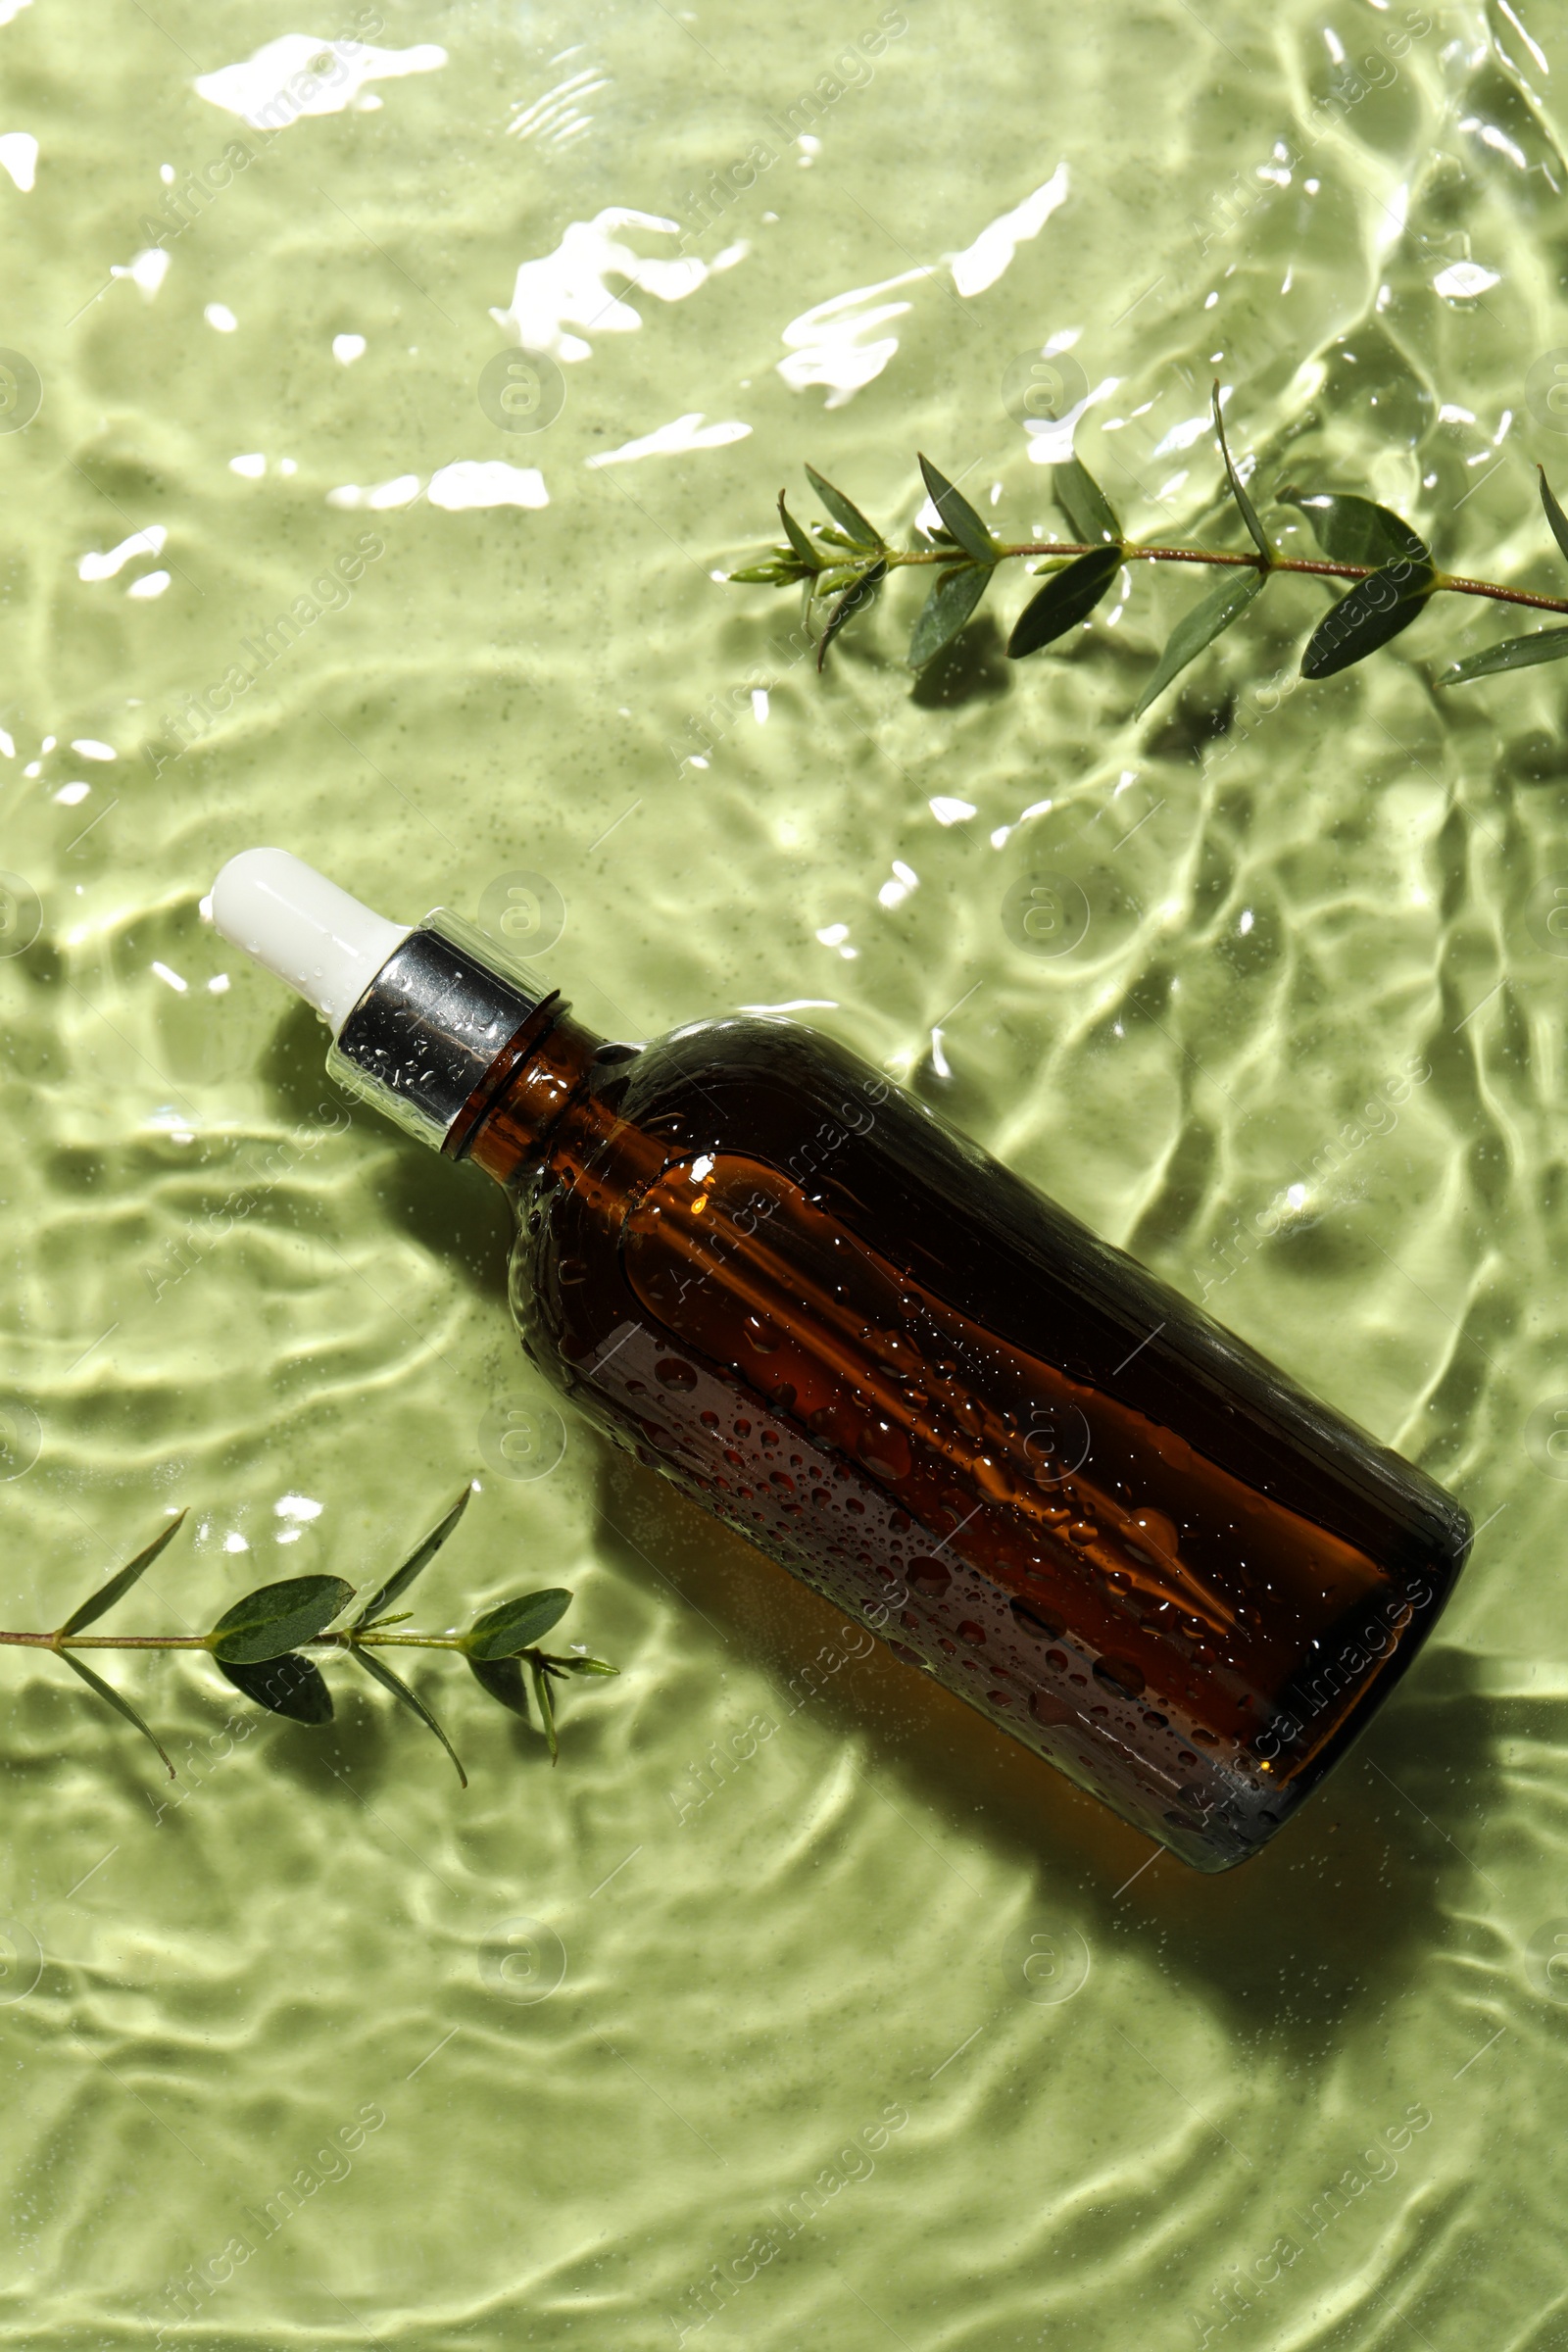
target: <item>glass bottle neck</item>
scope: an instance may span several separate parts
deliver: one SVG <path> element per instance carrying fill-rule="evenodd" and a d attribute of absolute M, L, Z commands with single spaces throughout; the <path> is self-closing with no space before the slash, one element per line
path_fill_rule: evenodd
<path fill-rule="evenodd" d="M 573 1104 L 587 1101 L 591 1069 L 604 1042 L 574 1020 L 557 996 L 539 1005 L 500 1054 L 456 1119 L 442 1146 L 443 1155 L 470 1159 L 504 1187 L 511 1186 L 544 1155 L 552 1135 Z"/>

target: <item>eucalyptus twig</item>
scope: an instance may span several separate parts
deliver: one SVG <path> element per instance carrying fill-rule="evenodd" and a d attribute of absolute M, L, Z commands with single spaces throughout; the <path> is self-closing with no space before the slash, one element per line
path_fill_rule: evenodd
<path fill-rule="evenodd" d="M 174 1778 L 174 1765 L 139 1713 L 78 1654 L 84 1650 L 203 1650 L 231 1685 L 269 1710 L 314 1726 L 332 1719 L 333 1703 L 327 1684 L 307 1650 L 345 1653 L 411 1710 L 444 1746 L 465 1788 L 467 1777 L 444 1730 L 424 1703 L 375 1652 L 394 1646 L 459 1651 L 486 1693 L 529 1722 L 522 1669 L 527 1666 L 552 1762 L 559 1753 L 551 1684 L 574 1675 L 614 1675 L 618 1669 L 583 1654 L 554 1655 L 538 1645 L 571 1605 L 572 1592 L 556 1587 L 516 1595 L 487 1610 L 465 1634 L 393 1631 L 409 1614 L 390 1609 L 458 1527 L 473 1491 L 466 1488 L 441 1521 L 350 1619 L 355 1587 L 333 1575 L 305 1576 L 263 1586 L 232 1604 L 205 1636 L 90 1635 L 83 1631 L 116 1605 L 163 1551 L 187 1517 L 183 1510 L 148 1545 L 94 1592 L 54 1632 L 0 1631 L 0 1644 L 44 1649 L 55 1654 L 146 1737 Z"/>
<path fill-rule="evenodd" d="M 808 604 L 825 609 L 816 666 L 844 625 L 870 607 L 889 576 L 900 568 L 937 567 L 938 575 L 914 625 L 906 658 L 915 670 L 930 662 L 969 620 L 1003 563 L 1039 559 L 1034 568 L 1048 576 L 1011 627 L 1006 654 L 1018 660 L 1058 641 L 1089 618 L 1126 564 L 1155 563 L 1206 565 L 1233 573 L 1178 622 L 1135 710 L 1139 717 L 1183 669 L 1234 623 L 1277 574 L 1291 573 L 1352 583 L 1313 630 L 1301 657 L 1302 677 L 1324 679 L 1365 658 L 1414 622 L 1435 595 L 1446 592 L 1568 615 L 1568 599 L 1442 571 L 1414 528 L 1390 509 L 1352 493 L 1283 486 L 1277 500 L 1305 514 L 1323 552 L 1320 560 L 1285 556 L 1269 533 L 1229 452 L 1217 381 L 1211 394 L 1214 428 L 1230 492 L 1252 547 L 1248 552 L 1131 542 L 1100 485 L 1076 458 L 1054 467 L 1054 490 L 1075 538 L 1014 543 L 1000 541 L 953 483 L 921 455 L 918 465 L 941 522 L 906 549 L 894 548 L 844 494 L 808 466 L 807 477 L 830 519 L 808 530 L 778 501 L 785 542 L 728 576 L 734 582 L 806 588 Z M 1446 686 L 1568 657 L 1568 627 L 1511 637 L 1453 664 L 1435 681 Z M 1539 467 L 1542 504 L 1558 550 L 1568 558 L 1568 519 Z"/>

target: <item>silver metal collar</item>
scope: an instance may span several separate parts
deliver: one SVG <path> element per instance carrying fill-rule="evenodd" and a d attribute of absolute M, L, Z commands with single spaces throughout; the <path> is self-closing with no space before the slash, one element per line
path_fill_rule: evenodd
<path fill-rule="evenodd" d="M 338 1082 L 438 1152 L 461 1111 L 513 1037 L 549 993 L 548 985 L 524 968 L 497 969 L 502 959 L 492 942 L 464 919 L 438 907 L 396 948 L 349 1015 L 328 1055 L 327 1068 Z"/>

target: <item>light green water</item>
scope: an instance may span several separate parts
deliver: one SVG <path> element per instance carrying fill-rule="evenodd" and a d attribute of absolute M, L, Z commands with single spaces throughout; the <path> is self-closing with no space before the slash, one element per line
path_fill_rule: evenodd
<path fill-rule="evenodd" d="M 4 556 L 0 864 L 37 895 L 38 939 L 0 962 L 6 1626 L 47 1626 L 183 1502 L 194 1514 L 124 1622 L 201 1626 L 254 1582 L 318 1567 L 368 1579 L 476 1472 L 484 1490 L 422 1590 L 434 1625 L 534 1581 L 577 1590 L 565 1627 L 625 1671 L 567 1699 L 561 1769 L 454 1671 L 423 1670 L 473 1774 L 466 1796 L 418 1728 L 352 1690 L 319 1734 L 245 1714 L 204 1664 L 114 1664 L 183 1766 L 173 1804 L 150 1750 L 46 1661 L 5 1661 L 4 2337 L 22 2347 L 447 2347 L 963 2348 L 1562 2346 L 1558 2203 L 1566 2006 L 1544 1957 L 1568 1908 L 1562 1543 L 1563 965 L 1544 918 L 1567 857 L 1560 672 L 1433 695 L 1439 662 L 1502 630 L 1457 602 L 1333 685 L 1286 691 L 1322 592 L 1291 583 L 1140 727 L 1126 714 L 1192 580 L 1152 577 L 1069 658 L 1007 668 L 992 622 L 917 696 L 899 661 L 909 584 L 819 682 L 788 649 L 789 600 L 714 584 L 808 458 L 902 528 L 922 447 L 1013 530 L 1054 523 L 1048 478 L 999 390 L 1010 361 L 1061 336 L 1096 392 L 1079 443 L 1138 532 L 1219 531 L 1203 405 L 1216 372 L 1260 484 L 1333 479 L 1400 504 L 1453 567 L 1550 581 L 1531 462 L 1568 478 L 1568 444 L 1525 378 L 1560 342 L 1567 35 L 1544 0 L 1417 12 L 1344 1 L 906 9 L 880 51 L 876 8 L 383 7 L 374 44 L 416 66 L 278 129 L 148 268 L 149 217 L 246 127 L 192 84 L 293 31 L 315 52 L 355 25 L 327 11 L 33 0 L 1 28 L 7 169 L 3 342 L 39 371 L 40 413 L 0 441 Z M 737 1006 L 799 1004 L 1459 1493 L 1484 1531 L 1460 1596 L 1387 1716 L 1274 1850 L 1223 1881 L 1192 1877 L 892 1661 L 855 1659 L 820 1604 L 571 1424 L 558 1467 L 520 1479 L 494 1433 L 528 1391 L 505 1310 L 503 1202 L 331 1094 L 315 1026 L 221 947 L 198 908 L 222 858 L 259 841 L 290 846 L 403 921 L 543 875 L 566 910 L 546 966 L 592 1025 L 631 1037 Z M 498 430 L 475 397 L 522 268 L 567 252 L 524 281 L 515 317 L 565 338 L 564 410 L 534 435 Z M 366 533 L 383 550 L 175 760 L 176 720 Z M 1004 902 L 1041 870 L 1078 885 L 1094 919 L 1062 956 L 1014 946 Z M 759 145 L 778 159 L 683 249 L 689 191 Z M 529 504 L 463 508 L 457 466 L 501 463 Z M 816 153 L 789 146 L 769 118 L 817 89 Z M 1339 50 L 1382 86 L 1332 109 Z M 667 452 L 592 463 L 691 417 Z M 110 577 L 79 566 L 156 527 Z M 403 482 L 402 504 L 328 498 Z"/>

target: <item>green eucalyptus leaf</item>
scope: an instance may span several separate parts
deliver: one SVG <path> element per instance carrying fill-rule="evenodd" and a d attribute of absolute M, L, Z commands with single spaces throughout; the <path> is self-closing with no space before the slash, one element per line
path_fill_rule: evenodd
<path fill-rule="evenodd" d="M 818 646 L 816 665 L 819 673 L 822 669 L 830 645 L 848 621 L 869 609 L 887 575 L 887 564 L 879 563 L 872 565 L 852 582 L 831 610 Z"/>
<path fill-rule="evenodd" d="M 1551 490 L 1545 476 L 1544 467 L 1538 466 L 1542 503 L 1554 538 L 1561 553 L 1568 558 L 1568 518 Z"/>
<path fill-rule="evenodd" d="M 182 1509 L 143 1550 L 106 1582 L 76 1609 L 60 1630 L 64 1636 L 74 1635 L 99 1619 L 127 1592 L 164 1549 L 182 1525 L 187 1513 Z"/>
<path fill-rule="evenodd" d="M 1434 683 L 1444 687 L 1465 683 L 1477 677 L 1561 660 L 1568 658 L 1568 626 L 1540 630 L 1501 641 L 1486 651 L 1460 661 L 1454 667 L 1439 676 Z"/>
<path fill-rule="evenodd" d="M 259 1663 L 237 1663 L 220 1658 L 215 1661 L 225 1679 L 255 1703 L 297 1722 L 318 1726 L 332 1720 L 333 1704 L 329 1688 L 315 1663 L 295 1653 L 287 1652 Z"/>
<path fill-rule="evenodd" d="M 352 1622 L 356 1629 L 382 1615 L 422 1571 L 458 1526 L 471 1498 L 472 1487 L 465 1488 L 444 1517 L 363 1607 Z"/>
<path fill-rule="evenodd" d="M 975 563 L 988 565 L 996 562 L 996 548 L 989 531 L 979 515 L 958 491 L 924 456 L 920 455 L 918 460 L 927 490 L 951 537 Z"/>
<path fill-rule="evenodd" d="M 271 1659 L 317 1637 L 353 1599 L 353 1587 L 337 1576 L 317 1575 L 281 1581 L 260 1588 L 233 1604 L 211 1631 L 210 1645 L 219 1662 L 248 1664 Z"/>
<path fill-rule="evenodd" d="M 165 1749 L 140 1715 L 119 1691 L 71 1650 L 61 1650 L 57 1654 L 103 1699 L 140 1732 L 156 1749 L 168 1770 L 171 1779 L 176 1778 L 174 1768 Z"/>
<path fill-rule="evenodd" d="M 559 1761 L 559 1747 L 553 1700 L 548 1676 L 537 1660 L 529 1658 L 529 1670 L 534 1695 L 549 1747 L 553 1766 Z"/>
<path fill-rule="evenodd" d="M 1365 577 L 1333 605 L 1311 637 L 1301 659 L 1300 675 L 1307 679 L 1323 679 L 1344 670 L 1389 642 L 1419 617 L 1436 586 L 1438 575 L 1430 558 L 1402 556 Z"/>
<path fill-rule="evenodd" d="M 1353 493 L 1306 492 L 1295 487 L 1281 490 L 1279 503 L 1293 505 L 1309 517 L 1321 550 L 1331 562 L 1381 566 L 1400 557 L 1430 561 L 1430 551 L 1408 523 L 1391 510 Z"/>
<path fill-rule="evenodd" d="M 490 1660 L 468 1656 L 467 1663 L 470 1670 L 488 1695 L 525 1721 L 532 1723 L 520 1662 L 515 1656 Z"/>
<path fill-rule="evenodd" d="M 475 1621 L 463 1645 L 469 1658 L 490 1661 L 515 1655 L 539 1642 L 565 1612 L 574 1596 L 568 1590 L 546 1589 L 501 1601 Z"/>
<path fill-rule="evenodd" d="M 1120 546 L 1123 536 L 1119 519 L 1099 484 L 1077 458 L 1056 465 L 1053 470 L 1053 492 L 1078 538 L 1087 543 L 1103 540 Z"/>
<path fill-rule="evenodd" d="M 1192 662 L 1239 618 L 1261 590 L 1268 576 L 1259 569 L 1233 570 L 1224 583 L 1185 615 L 1172 632 L 1153 674 L 1137 704 L 1134 716 L 1140 717 L 1172 681 Z"/>
<path fill-rule="evenodd" d="M 828 513 L 848 536 L 852 545 L 869 550 L 885 548 L 886 543 L 882 536 L 853 503 L 845 495 L 808 465 L 805 468 L 808 479 Z"/>
<path fill-rule="evenodd" d="M 1051 577 L 1023 610 L 1013 627 L 1006 649 L 1009 658 L 1022 659 L 1055 640 L 1083 621 L 1106 594 L 1122 564 L 1122 550 L 1119 545 L 1093 549 Z"/>
<path fill-rule="evenodd" d="M 918 616 L 911 636 L 907 657 L 910 668 L 923 668 L 966 624 L 985 593 L 992 575 L 990 566 L 964 564 L 941 573 Z"/>
<path fill-rule="evenodd" d="M 468 1786 L 466 1774 L 444 1729 L 409 1686 L 369 1650 L 357 1645 L 350 1654 L 379 1684 L 400 1699 L 437 1739 L 445 1749 L 456 1770 L 462 1787 L 466 1789 Z"/>
<path fill-rule="evenodd" d="M 1271 564 L 1278 552 L 1265 533 L 1248 490 L 1238 474 L 1228 447 L 1220 402 L 1220 387 L 1217 379 L 1212 386 L 1212 405 L 1215 427 L 1231 492 L 1250 535 L 1260 553 Z"/>
<path fill-rule="evenodd" d="M 789 541 L 802 563 L 812 575 L 822 567 L 822 559 L 820 553 L 805 530 L 788 512 L 785 494 L 782 490 L 777 498 L 781 521 Z"/>
<path fill-rule="evenodd" d="M 547 1663 L 559 1672 L 600 1676 L 617 1676 L 620 1670 L 606 1661 L 574 1654 L 565 1657 L 553 1656 L 547 1657 Z"/>

